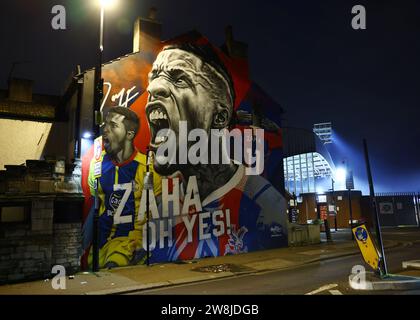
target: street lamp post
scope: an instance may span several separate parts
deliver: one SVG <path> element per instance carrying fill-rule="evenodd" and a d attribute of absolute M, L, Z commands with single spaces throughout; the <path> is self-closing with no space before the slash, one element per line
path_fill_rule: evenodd
<path fill-rule="evenodd" d="M 351 239 L 354 240 L 353 227 L 353 214 L 352 209 L 351 192 L 354 187 L 353 184 L 353 179 L 352 172 L 349 170 L 348 163 L 346 160 L 346 187 L 348 191 L 348 199 L 349 209 L 350 225 Z"/>
<path fill-rule="evenodd" d="M 95 68 L 94 83 L 94 97 L 93 120 L 94 118 L 93 127 L 93 133 L 95 138 L 100 136 L 100 125 L 102 121 L 100 109 L 103 96 L 103 90 L 102 67 L 103 43 L 104 16 L 105 8 L 110 2 L 110 1 L 102 0 L 100 2 L 100 13 L 99 36 L 99 45 L 97 53 L 97 63 Z"/>
<path fill-rule="evenodd" d="M 146 262 L 147 266 L 150 266 L 150 244 L 149 240 L 150 236 L 150 229 L 149 231 L 150 225 L 150 191 L 153 192 L 153 173 L 149 169 L 153 162 L 151 155 L 153 154 L 149 148 L 147 146 L 146 153 L 147 160 L 146 165 L 146 174 L 144 178 L 144 191 L 142 192 L 146 192 L 146 231 L 147 229 L 146 235 L 146 239 L 147 243 L 146 248 Z"/>
<path fill-rule="evenodd" d="M 375 194 L 372 175 L 371 170 L 369 158 L 368 148 L 366 140 L 367 139 L 363 139 L 365 162 L 367 171 L 371 202 L 375 218 L 376 233 L 378 244 L 380 248 L 381 252 L 381 257 L 380 261 L 381 263 L 380 270 L 383 270 L 383 274 L 386 275 L 388 274 L 387 266 L 384 249 L 382 237 L 381 228 L 378 210 Z"/>
<path fill-rule="evenodd" d="M 100 0 L 100 13 L 99 36 L 99 45 L 97 53 L 97 62 L 95 67 L 94 80 L 93 122 L 93 132 L 94 138 L 100 137 L 100 126 L 102 122 L 101 103 L 103 96 L 102 62 L 103 48 L 103 40 L 104 18 L 105 8 L 112 4 L 113 0 Z M 99 210 L 99 198 L 98 194 L 99 178 L 95 178 L 95 192 L 93 228 L 92 251 L 92 271 L 96 273 L 99 269 L 99 251 L 98 240 L 99 232 L 98 228 Z"/>
<path fill-rule="evenodd" d="M 335 180 L 332 178 L 331 177 L 332 187 L 332 202 L 334 209 L 334 223 L 335 231 L 337 231 L 337 214 L 335 198 L 334 187 Z"/>
<path fill-rule="evenodd" d="M 346 180 L 347 182 L 347 176 L 348 172 L 347 168 L 339 167 L 336 171 L 333 178 L 332 179 L 332 186 L 333 200 L 335 215 L 335 227 L 337 232 L 337 220 L 336 222 L 337 209 L 336 202 L 334 198 L 334 185 L 337 181 L 341 186 L 342 183 L 346 183 L 346 184 L 346 188 L 347 186 Z M 342 163 L 344 164 L 344 160 Z"/>
<path fill-rule="evenodd" d="M 353 241 L 354 239 L 354 235 L 352 231 L 353 229 L 353 219 L 352 208 L 351 193 L 351 189 L 348 189 L 348 194 L 349 210 L 350 221 L 351 237 Z"/>

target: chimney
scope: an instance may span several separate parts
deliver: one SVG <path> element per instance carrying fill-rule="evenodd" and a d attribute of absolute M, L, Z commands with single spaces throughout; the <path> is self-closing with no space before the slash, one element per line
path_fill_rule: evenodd
<path fill-rule="evenodd" d="M 233 29 L 231 25 L 230 25 L 225 28 L 225 43 L 223 47 L 225 51 L 230 57 L 239 58 L 247 58 L 248 54 L 248 47 L 246 43 L 234 40 L 233 31 Z"/>
<path fill-rule="evenodd" d="M 33 81 L 31 80 L 14 78 L 10 78 L 9 82 L 8 99 L 10 100 L 22 102 L 32 102 L 32 91 Z"/>
<path fill-rule="evenodd" d="M 233 29 L 231 25 L 227 25 L 225 29 L 225 42 L 228 54 L 230 55 L 232 50 L 233 42 Z"/>
<path fill-rule="evenodd" d="M 149 17 L 148 15 L 149 20 L 151 20 L 155 21 L 156 19 L 157 9 L 155 7 L 151 7 L 149 10 Z"/>
<path fill-rule="evenodd" d="M 134 23 L 133 44 L 133 52 L 145 51 L 148 52 L 153 51 L 160 45 L 161 35 L 161 23 L 156 20 L 157 9 L 153 7 L 150 8 L 148 18 L 144 18 L 138 17 Z"/>

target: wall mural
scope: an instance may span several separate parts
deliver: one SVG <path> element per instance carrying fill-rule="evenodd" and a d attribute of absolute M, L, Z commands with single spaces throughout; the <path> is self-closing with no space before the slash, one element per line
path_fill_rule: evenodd
<path fill-rule="evenodd" d="M 255 124 L 255 96 L 262 93 L 249 80 L 245 61 L 228 57 L 219 49 L 211 45 L 206 38 L 194 32 L 163 43 L 157 52 L 132 54 L 104 66 L 103 75 L 105 82 L 102 109 L 105 115 L 105 121 L 102 127 L 103 148 L 101 152 L 102 170 L 98 186 L 100 205 L 99 229 L 100 267 L 112 267 L 145 263 L 147 242 L 150 246 L 150 263 L 243 253 L 257 250 L 287 246 L 286 202 L 277 187 L 282 184 L 281 132 L 278 119 L 270 114 L 269 103 L 260 106 L 259 122 Z M 93 176 L 93 148 L 83 158 L 83 189 L 86 196 L 83 231 L 84 265 L 91 263 L 92 216 L 92 199 L 95 183 Z M 147 147 L 150 155 L 149 171 L 153 172 L 153 186 L 149 193 L 149 224 L 146 223 L 146 192 L 144 182 L 147 169 Z"/>

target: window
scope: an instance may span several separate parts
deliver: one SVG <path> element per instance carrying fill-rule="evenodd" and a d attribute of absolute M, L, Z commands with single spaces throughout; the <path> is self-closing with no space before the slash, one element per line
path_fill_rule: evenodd
<path fill-rule="evenodd" d="M 11 206 L 6 206 L 0 207 L 0 223 L 13 223 L 26 222 L 27 219 L 29 215 L 28 216 L 29 211 L 29 207 L 25 205 L 14 206 L 10 205 Z"/>
<path fill-rule="evenodd" d="M 325 203 L 327 202 L 327 196 L 325 195 L 318 195 L 318 202 Z"/>

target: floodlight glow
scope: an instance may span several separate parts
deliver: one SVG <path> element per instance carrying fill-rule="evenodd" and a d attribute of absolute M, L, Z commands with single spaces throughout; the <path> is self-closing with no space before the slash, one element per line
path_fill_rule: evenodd
<path fill-rule="evenodd" d="M 335 172 L 335 180 L 338 182 L 344 182 L 346 178 L 347 172 L 345 168 L 337 168 Z"/>
<path fill-rule="evenodd" d="M 83 138 L 86 139 L 90 139 L 92 136 L 93 135 L 89 132 L 85 132 L 83 135 Z"/>
<path fill-rule="evenodd" d="M 101 7 L 105 8 L 109 8 L 115 6 L 115 5 L 117 1 L 118 0 L 100 0 L 100 3 Z"/>

